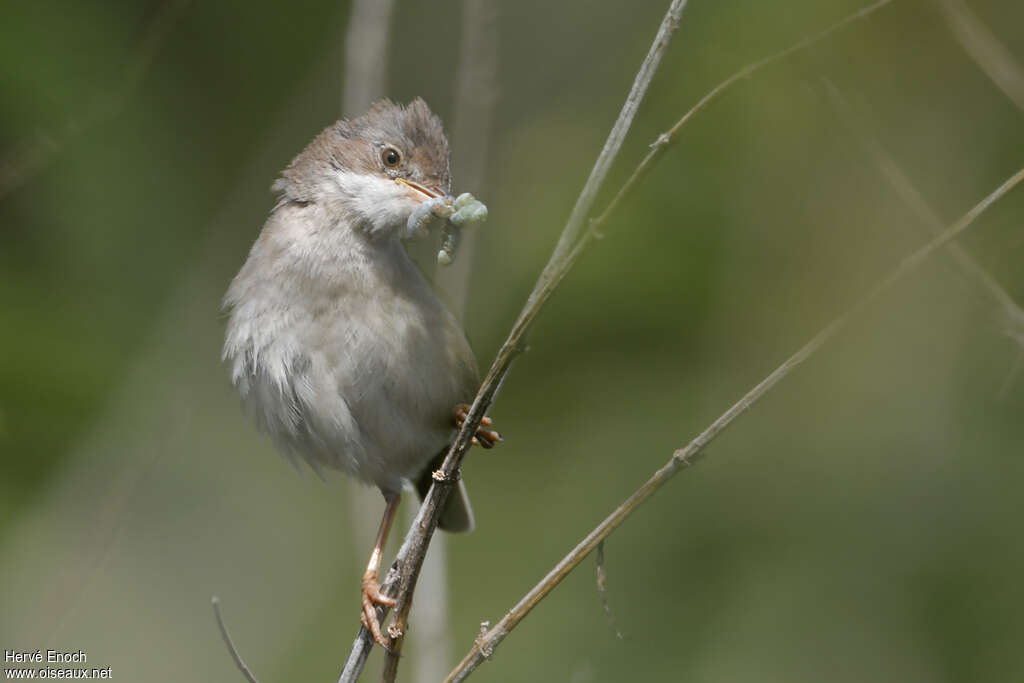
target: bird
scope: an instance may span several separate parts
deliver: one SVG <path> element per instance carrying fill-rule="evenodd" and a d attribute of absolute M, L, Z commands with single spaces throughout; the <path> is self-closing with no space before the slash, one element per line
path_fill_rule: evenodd
<path fill-rule="evenodd" d="M 394 607 L 395 601 L 381 592 L 378 576 L 383 551 L 404 487 L 412 483 L 423 498 L 457 431 L 461 428 L 480 383 L 478 364 L 464 332 L 406 252 L 403 241 L 423 236 L 431 218 L 452 213 L 449 145 L 441 121 L 420 97 L 405 105 L 382 99 L 363 115 L 330 124 L 295 157 L 271 186 L 279 198 L 223 299 L 227 318 L 223 357 L 247 413 L 283 455 L 316 471 L 337 470 L 380 489 L 386 506 L 362 582 L 361 621 L 377 643 L 387 647 L 377 616 L 377 605 Z M 475 521 L 462 480 L 441 513 L 439 527 L 452 532 L 471 531 Z M 486 417 L 472 442 L 488 449 L 503 439 Z"/>

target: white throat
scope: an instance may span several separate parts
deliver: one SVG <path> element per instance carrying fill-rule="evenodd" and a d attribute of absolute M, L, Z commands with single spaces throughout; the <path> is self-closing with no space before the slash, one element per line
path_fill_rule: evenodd
<path fill-rule="evenodd" d="M 391 179 L 372 174 L 359 173 L 352 171 L 340 171 L 333 175 L 337 187 L 336 191 L 342 195 L 345 207 L 360 220 L 371 235 L 380 236 L 391 234 L 403 239 L 414 236 L 407 233 L 407 223 L 409 216 L 419 203 L 409 188 Z"/>

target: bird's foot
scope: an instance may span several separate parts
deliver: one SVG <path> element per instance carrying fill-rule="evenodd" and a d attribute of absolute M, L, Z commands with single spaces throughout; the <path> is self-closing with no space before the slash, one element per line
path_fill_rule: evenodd
<path fill-rule="evenodd" d="M 493 420 L 490 417 L 484 416 L 472 440 L 473 445 L 479 445 L 486 449 L 492 448 L 495 444 L 503 441 L 503 439 L 497 431 L 490 429 Z M 455 406 L 454 419 L 456 429 L 461 430 L 468 416 L 470 408 L 469 404 L 459 404 Z"/>
<path fill-rule="evenodd" d="M 361 620 L 362 624 L 371 634 L 376 642 L 386 649 L 389 649 L 389 642 L 383 635 L 377 613 L 377 605 L 394 608 L 397 603 L 395 599 L 385 596 L 381 591 L 376 572 L 369 571 L 364 574 L 362 585 L 362 607 Z"/>

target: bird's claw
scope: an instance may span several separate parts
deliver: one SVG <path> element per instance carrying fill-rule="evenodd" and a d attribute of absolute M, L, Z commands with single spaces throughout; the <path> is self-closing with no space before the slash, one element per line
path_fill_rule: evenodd
<path fill-rule="evenodd" d="M 386 596 L 381 592 L 379 583 L 375 572 L 368 572 L 363 576 L 362 587 L 362 607 L 361 620 L 362 624 L 371 634 L 375 642 L 389 650 L 389 642 L 383 635 L 377 613 L 377 605 L 393 608 L 398 602 L 393 598 Z"/>
<path fill-rule="evenodd" d="M 491 448 L 498 443 L 504 441 L 498 431 L 489 428 L 493 422 L 490 417 L 484 416 L 481 421 L 480 425 L 472 439 L 472 444 L 480 446 L 486 449 Z M 470 406 L 466 404 L 459 404 L 455 407 L 454 416 L 454 421 L 457 429 L 461 430 L 469 414 Z"/>

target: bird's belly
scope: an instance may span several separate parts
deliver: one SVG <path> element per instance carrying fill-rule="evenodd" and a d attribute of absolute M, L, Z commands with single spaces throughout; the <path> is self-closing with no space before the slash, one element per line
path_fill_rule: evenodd
<path fill-rule="evenodd" d="M 303 428 L 295 450 L 313 465 L 340 469 L 385 489 L 398 490 L 403 480 L 415 477 L 429 461 L 451 438 L 453 405 L 471 399 L 475 387 L 466 383 L 465 354 L 468 350 L 461 332 L 437 316 L 430 318 L 419 315 L 417 310 L 398 308 L 394 310 L 363 310 L 357 315 L 331 315 L 329 321 L 322 315 L 298 333 L 294 350 L 304 361 L 295 365 L 293 387 Z"/>

